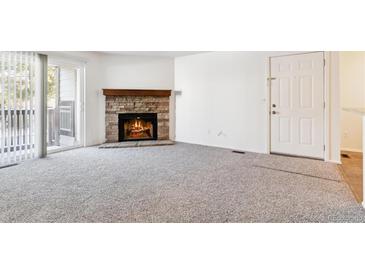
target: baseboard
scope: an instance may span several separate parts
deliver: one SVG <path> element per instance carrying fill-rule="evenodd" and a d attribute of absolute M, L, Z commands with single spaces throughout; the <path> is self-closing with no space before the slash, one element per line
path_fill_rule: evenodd
<path fill-rule="evenodd" d="M 263 154 L 269 154 L 268 152 L 263 150 L 261 151 L 246 149 L 239 148 L 235 147 L 229 147 L 218 145 L 207 144 L 199 143 L 188 141 L 175 140 L 176 143 L 184 143 L 188 144 L 197 145 L 208 147 L 219 148 L 229 150 L 235 150 L 248 152 L 252 153 Z"/>
<path fill-rule="evenodd" d="M 361 149 L 347 148 L 341 148 L 341 152 L 342 151 L 357 152 L 362 153 L 362 150 Z"/>
<path fill-rule="evenodd" d="M 342 164 L 342 162 L 341 161 L 333 160 L 325 160 L 325 162 L 327 162 L 337 164 Z"/>
<path fill-rule="evenodd" d="M 85 144 L 84 147 L 91 147 L 100 145 L 105 143 L 106 141 L 106 139 L 103 139 L 103 141 L 95 141 Z"/>
<path fill-rule="evenodd" d="M 55 149 L 48 151 L 47 150 L 47 155 L 53 154 L 56 153 L 63 152 L 75 149 L 81 148 L 84 146 L 80 145 L 76 145 L 74 146 L 64 147 Z"/>
<path fill-rule="evenodd" d="M 365 209 L 365 201 L 364 202 L 363 200 L 362 205 Z"/>

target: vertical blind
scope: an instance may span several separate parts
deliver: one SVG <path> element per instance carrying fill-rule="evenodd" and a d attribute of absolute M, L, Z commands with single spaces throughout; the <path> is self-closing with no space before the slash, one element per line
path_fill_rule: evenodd
<path fill-rule="evenodd" d="M 35 157 L 35 150 L 34 146 L 35 142 L 35 113 L 34 109 L 35 103 L 35 53 L 31 52 L 0 52 L 0 131 L 0 166 L 15 163 L 25 159 L 30 159 Z"/>

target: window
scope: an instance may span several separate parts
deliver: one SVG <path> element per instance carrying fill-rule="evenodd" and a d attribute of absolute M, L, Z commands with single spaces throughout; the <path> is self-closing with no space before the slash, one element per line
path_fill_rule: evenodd
<path fill-rule="evenodd" d="M 0 52 L 0 131 L 0 166 L 14 163 L 25 159 L 29 159 L 35 156 L 34 144 L 35 144 L 35 60 L 35 53 L 31 52 Z"/>

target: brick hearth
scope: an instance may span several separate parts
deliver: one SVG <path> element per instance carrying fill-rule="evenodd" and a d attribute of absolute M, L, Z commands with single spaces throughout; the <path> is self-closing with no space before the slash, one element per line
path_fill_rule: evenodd
<path fill-rule="evenodd" d="M 110 96 L 106 95 L 106 138 L 107 142 L 118 142 L 118 113 L 157 113 L 158 125 L 158 140 L 169 140 L 169 98 L 171 97 L 165 96 Z"/>

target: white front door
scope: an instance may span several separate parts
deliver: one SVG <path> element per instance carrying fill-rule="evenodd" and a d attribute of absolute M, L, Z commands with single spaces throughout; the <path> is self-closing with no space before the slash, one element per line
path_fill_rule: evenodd
<path fill-rule="evenodd" d="M 312 53 L 284 56 L 270 58 L 271 84 L 271 152 L 276 153 L 317 158 L 324 159 L 324 57 L 322 52 Z"/>

